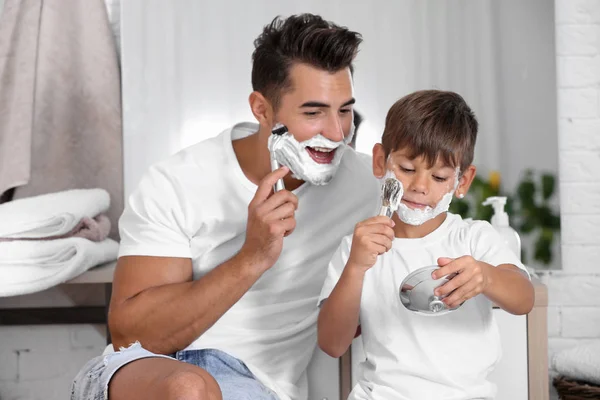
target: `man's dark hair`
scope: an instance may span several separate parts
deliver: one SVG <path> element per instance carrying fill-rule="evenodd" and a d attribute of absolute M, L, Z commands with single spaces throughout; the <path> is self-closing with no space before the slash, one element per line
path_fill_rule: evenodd
<path fill-rule="evenodd" d="M 351 147 L 355 149 L 356 148 L 356 144 L 358 132 L 358 130 L 363 120 L 362 114 L 361 114 L 355 109 L 353 109 L 353 121 L 355 129 L 354 134 L 349 144 L 350 146 Z"/>
<path fill-rule="evenodd" d="M 473 112 L 462 97 L 454 92 L 434 90 L 416 91 L 400 99 L 388 111 L 382 140 L 385 156 L 400 149 L 409 149 L 410 153 L 409 157 L 413 159 L 423 155 L 431 168 L 439 158 L 447 165 L 454 168 L 459 167 L 462 172 L 473 162 L 474 152 L 478 128 L 478 122 Z"/>
<path fill-rule="evenodd" d="M 254 42 L 255 49 L 252 56 L 253 63 L 252 70 L 252 84 L 253 90 L 262 93 L 273 105 L 277 109 L 283 93 L 291 88 L 290 69 L 294 63 L 303 63 L 333 73 L 348 67 L 353 72 L 352 63 L 358 51 L 359 44 L 363 41 L 361 35 L 346 28 L 325 20 L 319 16 L 311 14 L 292 15 L 286 19 L 279 17 L 274 18 L 270 24 L 265 26 L 261 34 Z"/>

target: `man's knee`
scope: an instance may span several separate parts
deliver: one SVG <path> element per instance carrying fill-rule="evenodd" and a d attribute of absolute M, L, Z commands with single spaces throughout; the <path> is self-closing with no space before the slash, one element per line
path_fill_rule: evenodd
<path fill-rule="evenodd" d="M 164 386 L 168 400 L 221 400 L 220 390 L 216 381 L 206 374 L 201 374 L 195 371 L 175 371 L 164 379 Z"/>

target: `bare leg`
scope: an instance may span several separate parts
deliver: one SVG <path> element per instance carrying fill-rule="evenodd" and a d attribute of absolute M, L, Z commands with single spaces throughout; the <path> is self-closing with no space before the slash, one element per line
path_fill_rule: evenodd
<path fill-rule="evenodd" d="M 130 363 L 119 369 L 112 378 L 109 384 L 109 400 L 222 400 L 221 392 L 217 383 L 211 375 L 203 369 L 196 366 L 175 360 L 163 358 L 144 358 Z"/>

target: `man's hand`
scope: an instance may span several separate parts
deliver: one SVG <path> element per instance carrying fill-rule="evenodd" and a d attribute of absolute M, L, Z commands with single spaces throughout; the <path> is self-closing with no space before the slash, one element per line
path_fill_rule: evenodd
<path fill-rule="evenodd" d="M 384 253 L 391 249 L 393 240 L 395 236 L 393 228 L 394 224 L 393 220 L 385 216 L 377 216 L 368 219 L 357 224 L 355 227 L 350 255 L 347 264 L 353 268 L 359 268 L 364 272 L 372 267 L 375 263 L 379 255 Z"/>
<path fill-rule="evenodd" d="M 284 237 L 290 234 L 296 226 L 295 213 L 298 206 L 298 197 L 286 189 L 273 194 L 272 189 L 277 180 L 283 178 L 290 170 L 286 167 L 282 167 L 267 175 L 259 184 L 255 195 L 248 207 L 248 218 L 246 232 L 246 238 L 239 255 L 263 271 L 275 264 L 282 250 Z"/>
<path fill-rule="evenodd" d="M 445 276 L 456 274 L 445 284 L 435 289 L 434 294 L 439 297 L 444 297 L 443 302 L 450 308 L 456 308 L 467 300 L 485 292 L 489 284 L 489 277 L 491 265 L 476 260 L 470 256 L 464 256 L 456 259 L 446 258 L 438 258 L 438 264 L 441 268 L 432 273 L 432 278 L 439 279 Z"/>

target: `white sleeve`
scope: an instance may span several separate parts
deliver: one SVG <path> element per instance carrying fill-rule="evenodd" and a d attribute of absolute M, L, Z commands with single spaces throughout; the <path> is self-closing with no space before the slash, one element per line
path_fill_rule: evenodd
<path fill-rule="evenodd" d="M 476 221 L 472 223 L 470 243 L 472 256 L 477 260 L 496 266 L 503 264 L 510 264 L 514 265 L 523 271 L 526 276 L 530 279 L 527 269 L 506 243 L 502 237 L 490 223 L 486 221 Z"/>
<path fill-rule="evenodd" d="M 349 256 L 351 248 L 352 239 L 352 235 L 349 235 L 343 238 L 338 248 L 335 252 L 328 266 L 327 273 L 319 298 L 317 305 L 320 307 L 323 301 L 328 298 L 340 278 Z"/>
<path fill-rule="evenodd" d="M 182 205 L 182 200 L 173 178 L 165 171 L 158 167 L 153 165 L 144 176 L 136 189 L 130 196 L 126 204 L 125 209 L 119 221 L 119 231 L 121 239 L 118 257 L 131 255 L 148 256 L 191 258 L 190 243 L 190 236 L 185 231 L 185 218 Z"/>

